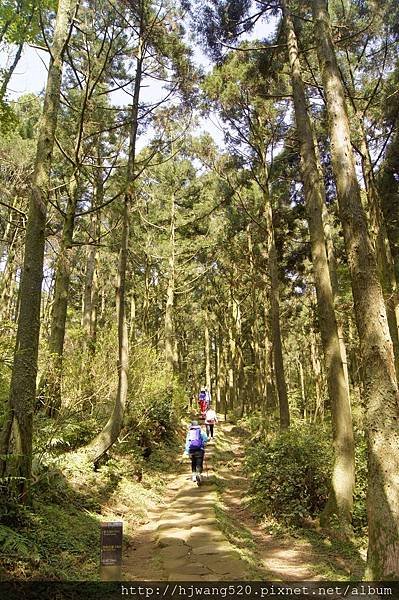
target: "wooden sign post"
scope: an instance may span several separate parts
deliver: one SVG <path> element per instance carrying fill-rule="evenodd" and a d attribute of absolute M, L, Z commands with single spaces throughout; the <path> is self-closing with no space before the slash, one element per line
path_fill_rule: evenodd
<path fill-rule="evenodd" d="M 101 543 L 100 570 L 101 580 L 110 581 L 121 581 L 122 550 L 123 528 L 123 522 L 115 521 L 109 522 L 101 523 Z"/>

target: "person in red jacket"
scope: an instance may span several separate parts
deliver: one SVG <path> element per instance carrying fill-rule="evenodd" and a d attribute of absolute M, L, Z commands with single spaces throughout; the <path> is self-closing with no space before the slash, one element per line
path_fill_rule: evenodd
<path fill-rule="evenodd" d="M 207 408 L 207 399 L 206 392 L 205 388 L 201 388 L 201 390 L 199 394 L 199 406 L 202 419 L 203 418 L 204 418 Z"/>

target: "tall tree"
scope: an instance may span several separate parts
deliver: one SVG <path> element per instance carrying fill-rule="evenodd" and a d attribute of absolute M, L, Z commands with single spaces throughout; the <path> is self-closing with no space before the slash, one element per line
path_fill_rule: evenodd
<path fill-rule="evenodd" d="M 357 327 L 361 344 L 362 372 L 366 397 L 368 449 L 369 453 L 368 506 L 369 539 L 367 576 L 371 579 L 396 578 L 399 574 L 399 483 L 396 476 L 399 469 L 399 433 L 397 425 L 399 416 L 399 395 L 396 377 L 393 348 L 388 326 L 384 300 L 378 276 L 375 258 L 361 201 L 350 137 L 349 122 L 343 86 L 332 39 L 329 16 L 325 0 L 312 0 L 312 11 L 314 22 L 314 32 L 326 103 L 331 144 L 331 157 L 337 188 L 339 207 L 350 271 Z"/>
<path fill-rule="evenodd" d="M 138 42 L 136 54 L 136 64 L 131 112 L 128 159 L 126 170 L 124 186 L 125 190 L 122 211 L 122 227 L 117 282 L 117 295 L 116 299 L 117 307 L 118 337 L 118 386 L 112 412 L 104 427 L 88 446 L 87 451 L 92 461 L 96 463 L 116 440 L 122 428 L 128 392 L 129 342 L 126 314 L 126 278 L 129 242 L 129 213 L 134 195 L 136 172 L 136 148 L 139 118 L 139 103 L 143 72 L 143 62 L 146 54 L 145 41 L 145 36 L 148 16 L 144 1 L 141 1 L 138 7 Z"/>
<path fill-rule="evenodd" d="M 354 479 L 354 445 L 349 394 L 345 379 L 334 306 L 334 300 L 330 276 L 323 223 L 323 207 L 325 203 L 324 183 L 320 176 L 321 168 L 315 150 L 312 126 L 307 109 L 307 102 L 302 77 L 297 41 L 288 0 L 281 0 L 284 12 L 288 51 L 291 75 L 296 124 L 300 147 L 302 174 L 310 236 L 313 269 L 314 273 L 318 312 L 318 318 L 326 366 L 326 374 L 332 413 L 335 458 L 332 477 L 332 484 L 329 500 L 322 516 L 322 522 L 328 520 L 332 514 L 336 514 L 344 526 L 350 524 L 352 516 Z"/>
<path fill-rule="evenodd" d="M 95 151 L 95 141 L 98 136 L 98 131 L 114 124 L 109 116 L 103 94 L 107 81 L 116 79 L 113 76 L 120 66 L 112 64 L 115 53 L 124 51 L 123 43 L 120 39 L 122 27 L 115 22 L 110 32 L 109 22 L 115 18 L 115 12 L 110 10 L 99 18 L 93 10 L 86 9 L 81 18 L 82 31 L 74 42 L 74 47 L 68 49 L 69 71 L 71 76 L 70 89 L 64 95 L 71 113 L 64 126 L 69 127 L 66 142 L 62 144 L 62 152 L 67 158 L 65 183 L 66 199 L 62 217 L 62 231 L 55 271 L 54 295 L 48 348 L 50 357 L 46 370 L 42 374 L 39 386 L 39 395 L 49 416 L 57 416 L 61 407 L 62 368 L 70 284 L 73 272 L 76 253 L 74 242 L 77 209 L 79 202 L 85 195 L 84 191 L 91 183 L 84 176 L 85 167 L 84 162 L 90 151 Z M 72 144 L 68 144 L 71 127 L 76 131 Z M 97 182 L 93 185 L 98 189 L 98 172 L 94 177 Z M 93 168 L 98 171 L 101 167 L 101 163 Z M 79 85 L 79 93 L 73 88 Z M 88 60 L 87 55 L 96 57 Z M 90 29 L 95 26 L 95 32 Z"/>
<path fill-rule="evenodd" d="M 42 115 L 39 130 L 28 219 L 26 227 L 24 263 L 20 291 L 20 310 L 7 417 L 1 434 L 0 453 L 0 475 L 4 475 L 6 469 L 14 477 L 18 478 L 18 488 L 22 501 L 27 502 L 30 497 L 32 454 L 32 418 L 36 389 L 37 362 L 40 325 L 40 308 L 45 238 L 45 231 L 51 164 L 59 107 L 64 54 L 77 8 L 77 0 L 60 0 L 58 6 Z M 15 460 L 13 465 L 10 459 L 13 454 Z"/>
<path fill-rule="evenodd" d="M 284 364 L 280 318 L 280 282 L 274 220 L 274 200 L 270 185 L 269 157 L 275 140 L 275 133 L 279 126 L 279 115 L 268 99 L 268 83 L 256 78 L 260 75 L 256 72 L 257 52 L 246 52 L 244 43 L 242 50 L 245 54 L 245 58 L 232 54 L 225 60 L 224 64 L 217 67 L 205 83 L 205 91 L 219 109 L 223 118 L 231 129 L 226 135 L 230 143 L 231 151 L 249 162 L 252 178 L 262 194 L 262 204 L 252 208 L 250 215 L 258 226 L 260 225 L 263 238 L 258 240 L 261 257 L 264 286 L 268 293 L 270 308 L 270 328 L 275 379 L 279 402 L 280 418 L 280 425 L 282 429 L 289 427 L 290 419 Z"/>

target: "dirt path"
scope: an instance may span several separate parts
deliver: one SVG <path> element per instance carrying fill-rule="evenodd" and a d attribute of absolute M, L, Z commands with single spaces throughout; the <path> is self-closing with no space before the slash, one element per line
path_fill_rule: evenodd
<path fill-rule="evenodd" d="M 327 579 L 329 575 L 325 568 L 331 559 L 322 552 L 317 552 L 311 544 L 297 539 L 270 535 L 258 526 L 251 513 L 244 505 L 248 482 L 242 470 L 242 440 L 231 425 L 221 424 L 218 428 L 216 441 L 210 441 L 207 450 L 208 471 L 204 473 L 204 484 L 200 487 L 191 481 L 189 462 L 181 466 L 177 463 L 176 468 L 177 473 L 167 486 L 164 506 L 148 511 L 148 521 L 137 530 L 124 557 L 123 574 L 125 580 L 152 581 L 156 580 L 187 581 L 269 580 L 304 581 Z M 341 570 L 343 578 L 349 574 L 350 567 L 336 561 L 334 572 Z"/>

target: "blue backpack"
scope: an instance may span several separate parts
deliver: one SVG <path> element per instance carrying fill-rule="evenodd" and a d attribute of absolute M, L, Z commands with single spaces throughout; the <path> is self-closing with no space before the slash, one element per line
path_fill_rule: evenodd
<path fill-rule="evenodd" d="M 203 448 L 203 442 L 201 434 L 201 428 L 198 426 L 192 426 L 194 427 L 190 427 L 189 434 L 189 452 L 194 452 Z"/>

